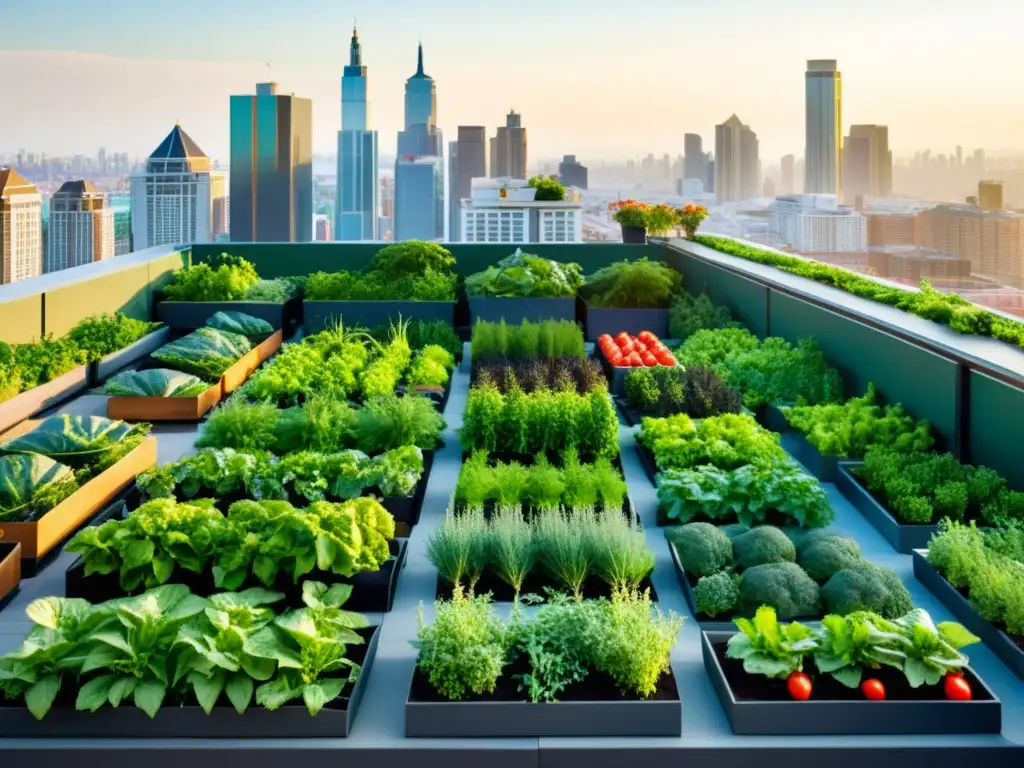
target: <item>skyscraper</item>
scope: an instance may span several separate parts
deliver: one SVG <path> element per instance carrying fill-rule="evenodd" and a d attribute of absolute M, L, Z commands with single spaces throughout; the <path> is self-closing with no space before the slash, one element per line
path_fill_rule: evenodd
<path fill-rule="evenodd" d="M 405 104 L 405 129 L 398 134 L 398 156 L 395 174 L 394 232 L 396 240 L 416 239 L 435 240 L 444 237 L 444 175 L 442 135 L 436 124 L 437 114 L 436 84 L 424 71 L 422 42 L 418 49 L 417 71 L 406 81 Z"/>
<path fill-rule="evenodd" d="M 487 177 L 487 156 L 488 140 L 485 126 L 458 126 L 457 141 L 451 143 L 449 151 L 449 227 L 448 240 L 452 242 L 461 241 L 461 201 L 472 196 L 472 179 Z"/>
<path fill-rule="evenodd" d="M 378 133 L 369 129 L 369 110 L 367 96 L 367 67 L 362 64 L 361 49 L 357 31 L 354 27 L 350 45 L 350 62 L 344 69 L 341 86 L 342 96 L 341 130 L 338 134 L 337 167 L 337 183 L 335 207 L 335 237 L 342 241 L 379 239 L 378 217 L 379 201 Z"/>
<path fill-rule="evenodd" d="M 842 184 L 841 134 L 842 130 L 842 83 L 836 60 L 808 60 L 805 76 L 806 114 L 805 180 L 805 194 L 841 194 Z"/>
<path fill-rule="evenodd" d="M 559 165 L 558 171 L 559 179 L 564 186 L 571 186 L 584 190 L 588 189 L 588 171 L 587 167 L 578 162 L 575 155 L 565 155 Z"/>
<path fill-rule="evenodd" d="M 135 251 L 162 245 L 211 242 L 214 238 L 214 206 L 222 206 L 225 192 L 223 176 L 212 174 L 210 160 L 180 125 L 176 125 L 147 160 L 144 173 L 132 178 L 132 241 Z"/>
<path fill-rule="evenodd" d="M 0 168 L 0 284 L 6 284 L 40 275 L 43 271 L 42 233 L 42 199 L 36 187 L 11 168 Z"/>
<path fill-rule="evenodd" d="M 525 179 L 527 171 L 527 139 L 526 128 L 522 126 L 521 116 L 513 110 L 506 116 L 506 126 L 497 128 L 496 145 L 496 155 L 491 157 L 492 167 L 492 176 L 496 178 L 508 177 L 515 179 Z"/>
<path fill-rule="evenodd" d="M 795 192 L 794 186 L 795 178 L 795 158 L 791 153 L 782 157 L 781 162 L 781 194 L 790 194 Z"/>
<path fill-rule="evenodd" d="M 66 181 L 50 200 L 47 250 L 45 271 L 49 273 L 110 258 L 115 255 L 115 234 L 114 211 L 108 204 L 107 196 L 96 188 L 90 181 Z"/>
<path fill-rule="evenodd" d="M 886 197 L 891 194 L 892 164 L 892 156 L 889 146 L 887 126 L 877 125 L 852 125 L 843 147 L 843 199 L 848 204 L 855 204 L 858 198 L 866 196 L 879 196 Z"/>
<path fill-rule="evenodd" d="M 234 95 L 230 101 L 231 129 L 231 157 L 230 196 L 231 200 L 230 239 L 237 242 L 311 242 L 313 238 L 312 103 L 309 99 L 277 93 L 277 83 L 256 84 L 256 95 Z"/>
<path fill-rule="evenodd" d="M 706 180 L 707 170 L 707 159 L 702 146 L 702 138 L 699 134 L 686 133 L 684 137 L 684 151 L 685 155 L 684 164 L 683 178 Z"/>
<path fill-rule="evenodd" d="M 715 158 L 715 191 L 720 202 L 740 201 L 758 196 L 760 192 L 760 175 L 759 144 L 756 134 L 734 114 L 728 120 L 716 127 Z"/>

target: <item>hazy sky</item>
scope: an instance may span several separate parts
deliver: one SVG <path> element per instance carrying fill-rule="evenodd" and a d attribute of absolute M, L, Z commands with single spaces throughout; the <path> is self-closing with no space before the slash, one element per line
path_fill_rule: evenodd
<path fill-rule="evenodd" d="M 844 78 L 843 123 L 887 123 L 896 153 L 926 148 L 948 153 L 957 144 L 994 150 L 1024 146 L 1024 104 L 1022 100 L 1024 4 L 1021 0 L 706 0 L 642 0 L 281 0 L 0 0 L 0 155 L 22 148 L 54 154 L 94 154 L 98 148 L 148 155 L 177 120 L 210 155 L 227 161 L 229 95 L 252 92 L 257 81 L 276 80 L 282 89 L 314 100 L 314 150 L 332 154 L 340 118 L 340 73 L 346 61 L 353 17 L 357 17 L 369 79 L 372 126 L 381 132 L 381 151 L 392 152 L 402 117 L 404 79 L 414 72 L 417 40 L 422 35 L 427 71 L 437 82 L 440 125 L 452 139 L 459 124 L 501 125 L 510 105 L 523 114 L 532 158 L 576 153 L 584 162 L 646 154 L 682 154 L 684 132 L 700 132 L 711 149 L 714 126 L 734 112 L 758 133 L 766 166 L 785 153 L 803 154 L 803 74 L 807 58 L 837 58 Z"/>

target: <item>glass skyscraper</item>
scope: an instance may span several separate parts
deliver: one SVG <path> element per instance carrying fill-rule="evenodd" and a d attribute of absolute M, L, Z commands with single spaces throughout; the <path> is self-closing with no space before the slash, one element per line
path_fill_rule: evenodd
<path fill-rule="evenodd" d="M 362 65 L 360 44 L 357 31 L 354 27 L 350 47 L 350 62 L 344 69 L 341 84 L 342 109 L 341 120 L 342 130 L 338 132 L 337 171 L 337 187 L 335 207 L 335 239 L 345 241 L 378 239 L 379 180 L 378 173 L 378 133 L 368 129 L 369 111 L 367 96 L 367 67 Z"/>

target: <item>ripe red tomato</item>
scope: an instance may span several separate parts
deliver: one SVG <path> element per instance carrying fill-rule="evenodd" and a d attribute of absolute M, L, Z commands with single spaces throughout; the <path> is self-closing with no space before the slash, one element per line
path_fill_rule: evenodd
<path fill-rule="evenodd" d="M 602 334 L 597 338 L 598 343 L 603 345 L 608 342 L 612 342 L 614 341 L 613 337 L 609 334 Z"/>
<path fill-rule="evenodd" d="M 620 349 L 623 354 L 629 354 L 636 351 L 636 347 L 632 341 L 628 341 L 624 344 L 620 344 Z"/>
<path fill-rule="evenodd" d="M 665 349 L 665 350 L 655 354 L 656 358 L 659 364 L 665 366 L 675 366 L 677 362 L 673 355 L 669 350 Z"/>
<path fill-rule="evenodd" d="M 634 348 L 642 354 L 648 350 L 648 346 L 641 341 L 637 339 L 634 343 Z"/>
<path fill-rule="evenodd" d="M 641 358 L 643 362 L 646 367 L 653 367 L 658 365 L 658 361 L 656 357 L 652 353 L 648 352 L 641 353 Z"/>
<path fill-rule="evenodd" d="M 962 673 L 951 672 L 946 675 L 944 681 L 944 689 L 946 697 L 951 700 L 958 701 L 968 701 L 972 699 L 972 690 L 969 683 L 964 678 Z"/>
<path fill-rule="evenodd" d="M 807 675 L 800 671 L 795 671 L 789 677 L 787 681 L 787 689 L 792 699 L 799 701 L 806 701 L 811 697 L 812 689 L 812 685 L 810 680 Z"/>
<path fill-rule="evenodd" d="M 644 367 L 643 361 L 639 353 L 635 352 L 631 352 L 629 356 L 629 364 L 633 367 Z"/>
<path fill-rule="evenodd" d="M 861 690 L 867 699 L 875 701 L 884 701 L 886 696 L 884 686 L 879 680 L 871 678 L 863 681 L 861 685 Z"/>
<path fill-rule="evenodd" d="M 621 347 L 628 343 L 631 343 L 633 339 L 632 339 L 631 335 L 624 331 L 616 336 L 614 340 Z"/>
<path fill-rule="evenodd" d="M 657 337 L 653 333 L 648 330 L 642 330 L 636 337 L 646 342 L 650 339 L 657 340 Z"/>
<path fill-rule="evenodd" d="M 622 366 L 624 358 L 621 352 L 615 351 L 607 356 L 608 363 L 613 366 Z"/>

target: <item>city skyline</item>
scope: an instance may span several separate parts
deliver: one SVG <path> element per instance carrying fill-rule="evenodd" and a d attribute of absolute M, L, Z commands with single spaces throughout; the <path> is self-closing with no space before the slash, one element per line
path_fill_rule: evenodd
<path fill-rule="evenodd" d="M 313 151 L 330 155 L 336 142 L 338 77 L 345 63 L 353 12 L 364 32 L 379 42 L 364 62 L 376 73 L 370 121 L 385 136 L 402 128 L 402 81 L 408 73 L 406 52 L 422 36 L 431 51 L 431 75 L 446 88 L 438 126 L 453 135 L 458 125 L 498 125 L 511 106 L 530 118 L 532 156 L 554 157 L 572 153 L 586 160 L 632 157 L 654 149 L 681 154 L 684 132 L 710 137 L 722 114 L 740 113 L 758 132 L 763 158 L 803 154 L 803 71 L 808 58 L 837 58 L 844 76 L 843 135 L 851 124 L 888 124 L 896 157 L 928 147 L 937 153 L 961 146 L 1013 150 L 1024 134 L 1024 113 L 1004 96 L 1023 67 L 1013 59 L 1010 32 L 1024 11 L 982 0 L 965 16 L 961 5 L 939 0 L 924 11 L 900 10 L 872 0 L 859 5 L 857 17 L 792 0 L 806 12 L 797 23 L 779 18 L 745 0 L 730 0 L 697 12 L 654 0 L 653 9 L 666 29 L 698 28 L 682 47 L 649 45 L 650 24 L 571 1 L 553 9 L 545 6 L 546 35 L 558 38 L 560 50 L 580 71 L 568 90 L 564 68 L 553 78 L 544 56 L 524 55 L 531 30 L 518 18 L 491 25 L 496 11 L 456 1 L 472 11 L 447 25 L 406 0 L 350 5 L 344 11 L 319 0 L 300 2 L 300 12 L 262 30 L 246 19 L 232 19 L 228 2 L 176 3 L 176 15 L 201 6 L 206 23 L 181 40 L 170 25 L 146 35 L 144 48 L 132 31 L 159 20 L 167 11 L 102 0 L 87 8 L 56 0 L 45 8 L 4 8 L 0 14 L 10 45 L 0 55 L 0 67 L 25 74 L 0 83 L 0 97 L 20 103 L 19 121 L 6 129 L 0 154 L 28 146 L 57 155 L 91 154 L 99 146 L 118 146 L 139 157 L 169 121 L 181 119 L 215 159 L 228 157 L 229 135 L 225 129 L 227 96 L 250 89 L 253 82 L 272 80 L 314 101 Z M 683 97 L 665 96 L 665 83 L 654 77 L 636 77 L 637 67 L 696 72 Z M 724 43 L 713 29 L 728 17 L 729 45 L 741 46 L 757 66 L 723 63 L 713 50 Z M 948 47 L 949 36 L 966 40 L 984 36 L 987 78 L 979 79 L 963 46 Z M 827 51 L 811 42 L 815 25 L 841 25 L 844 34 L 831 36 Z M 914 79 L 912 92 L 891 72 L 902 65 L 928 74 Z M 86 94 L 73 87 L 83 76 L 115 86 Z M 119 30 L 94 22 L 106 11 L 118 14 Z M 75 113 L 78 130 L 68 133 L 60 128 L 67 113 Z M 294 46 L 267 45 L 270 34 L 296 41 Z M 253 0 L 250 19 L 260 20 L 263 1 Z M 57 12 L 68 24 L 48 25 L 44 16 Z M 485 37 L 469 33 L 469 22 L 492 31 Z M 913 47 L 899 46 L 900 36 L 913 34 Z M 579 133 L 579 124 L 602 126 L 602 130 Z M 401 30 L 390 24 L 395 13 L 403 14 Z M 236 35 L 224 36 L 222 24 L 229 20 Z M 526 0 L 521 19 L 538 3 Z M 890 56 L 877 57 L 877 48 L 889 46 Z M 609 103 L 624 103 L 631 109 L 609 109 Z"/>

